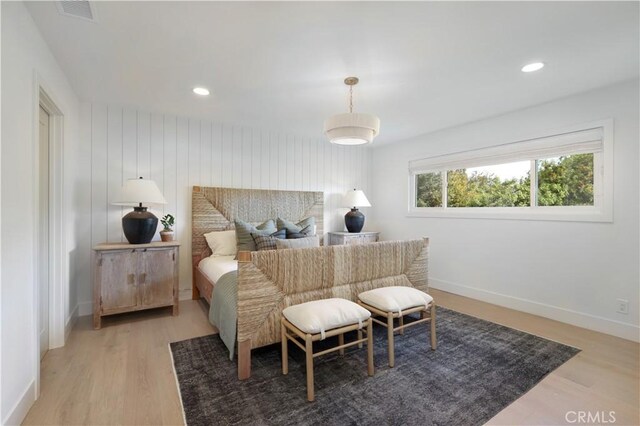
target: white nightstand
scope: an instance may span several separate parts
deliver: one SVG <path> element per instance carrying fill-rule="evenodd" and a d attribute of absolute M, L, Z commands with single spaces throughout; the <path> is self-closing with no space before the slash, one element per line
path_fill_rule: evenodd
<path fill-rule="evenodd" d="M 355 245 L 371 243 L 377 242 L 379 239 L 379 232 L 362 232 L 358 233 L 340 232 L 329 232 L 329 245 Z"/>

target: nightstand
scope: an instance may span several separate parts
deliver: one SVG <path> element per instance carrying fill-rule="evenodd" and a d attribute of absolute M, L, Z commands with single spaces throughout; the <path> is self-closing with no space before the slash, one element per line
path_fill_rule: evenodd
<path fill-rule="evenodd" d="M 107 243 L 94 246 L 94 295 L 93 300 L 94 328 L 99 329 L 101 325 L 101 318 L 108 315 L 154 308 L 172 306 L 174 316 L 179 314 L 178 294 L 179 290 L 178 270 L 179 242 L 153 242 L 148 244 Z"/>
<path fill-rule="evenodd" d="M 329 232 L 329 245 L 357 245 L 377 242 L 379 239 L 379 232 L 362 232 L 358 233 L 340 232 Z"/>

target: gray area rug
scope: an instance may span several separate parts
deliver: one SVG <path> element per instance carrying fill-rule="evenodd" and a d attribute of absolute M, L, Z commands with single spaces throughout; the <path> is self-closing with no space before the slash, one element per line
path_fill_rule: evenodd
<path fill-rule="evenodd" d="M 349 348 L 344 358 L 335 353 L 315 359 L 316 402 L 306 402 L 304 353 L 289 343 L 289 375 L 281 375 L 280 344 L 253 350 L 251 379 L 244 381 L 237 380 L 236 363 L 230 361 L 225 346 L 216 334 L 170 344 L 186 419 L 188 425 L 408 425 L 481 425 L 534 386 L 548 374 L 580 351 L 574 348 L 443 308 L 438 308 L 437 323 L 438 349 L 432 352 L 429 345 L 428 325 L 417 325 L 406 330 L 404 335 L 396 338 L 396 368 L 387 367 L 386 329 L 375 325 L 375 377 L 368 377 L 366 371 L 366 349 Z M 328 338 L 324 345 L 337 343 Z"/>

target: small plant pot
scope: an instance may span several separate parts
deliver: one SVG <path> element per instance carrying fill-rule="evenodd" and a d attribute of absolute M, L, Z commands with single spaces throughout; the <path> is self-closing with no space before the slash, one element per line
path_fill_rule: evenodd
<path fill-rule="evenodd" d="M 174 240 L 174 231 L 162 231 L 160 232 L 161 240 L 164 242 L 169 242 Z"/>

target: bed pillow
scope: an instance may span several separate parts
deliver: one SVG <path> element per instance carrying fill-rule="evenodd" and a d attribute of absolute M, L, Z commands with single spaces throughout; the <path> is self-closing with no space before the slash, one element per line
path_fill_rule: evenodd
<path fill-rule="evenodd" d="M 303 238 L 295 239 L 286 239 L 284 240 L 280 239 L 276 240 L 276 248 L 280 250 L 281 249 L 310 248 L 308 247 L 319 247 L 319 236 L 311 236 Z"/>
<path fill-rule="evenodd" d="M 204 234 L 206 241 L 212 252 L 212 256 L 227 256 L 236 254 L 236 230 L 229 230 L 227 231 L 216 231 Z"/>
<path fill-rule="evenodd" d="M 257 226 L 251 224 L 240 220 L 235 220 L 237 251 L 255 251 L 257 248 L 251 233 L 254 233 L 258 235 L 268 236 L 277 231 L 273 220 L 270 219 Z"/>
<path fill-rule="evenodd" d="M 277 227 L 280 231 L 280 229 L 286 229 L 288 234 L 303 234 L 307 236 L 315 235 L 315 217 L 308 217 L 296 223 L 294 223 L 288 220 L 280 218 L 277 218 Z M 294 237 L 288 237 L 286 238 L 296 238 Z"/>
<path fill-rule="evenodd" d="M 286 231 L 286 239 L 294 239 L 305 238 L 314 235 L 312 231 L 312 229 L 311 225 L 307 225 L 307 226 L 301 229 L 300 232 L 295 232 L 287 228 L 283 228 L 282 231 Z"/>
<path fill-rule="evenodd" d="M 269 235 L 264 235 L 253 233 L 250 234 L 254 240 L 256 247 L 258 251 L 265 250 L 276 250 L 276 241 L 280 239 L 286 239 L 286 230 L 282 229 L 284 230 L 279 230 Z"/>

